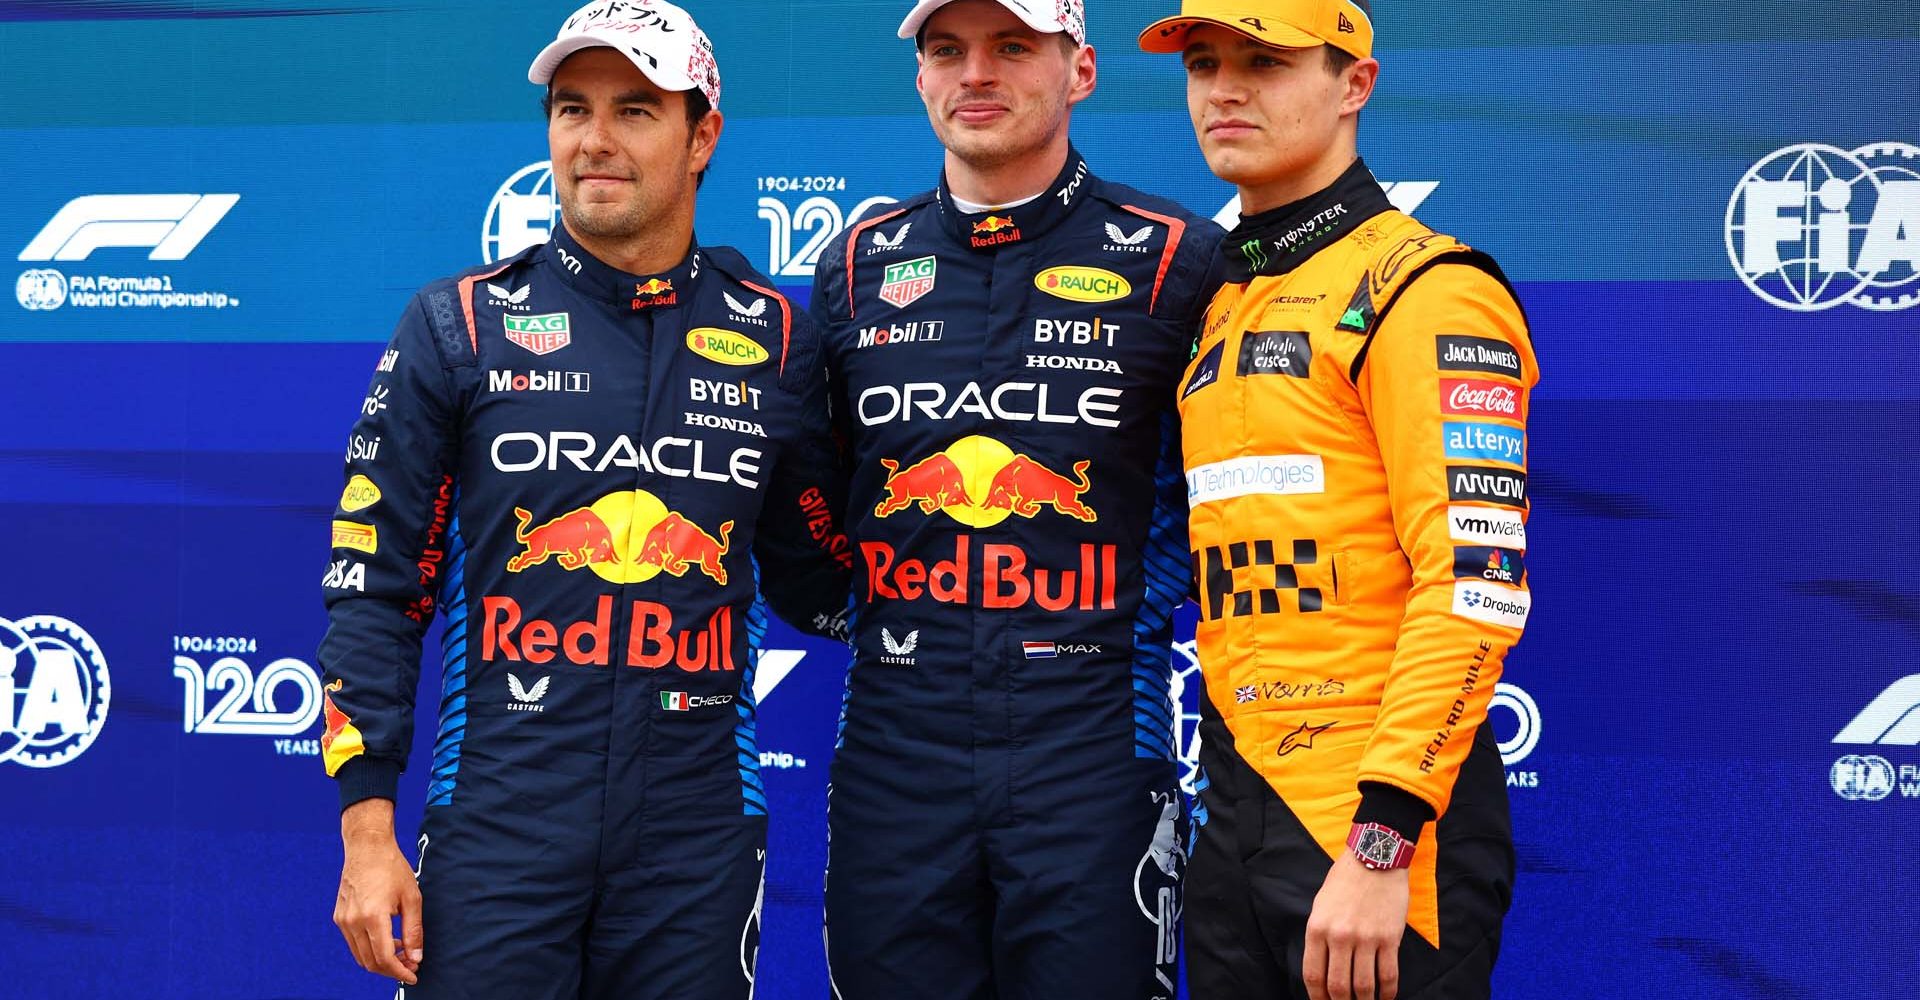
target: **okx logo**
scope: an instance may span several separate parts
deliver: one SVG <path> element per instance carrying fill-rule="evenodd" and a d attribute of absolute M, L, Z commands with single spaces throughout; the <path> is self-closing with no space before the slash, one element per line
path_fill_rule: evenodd
<path fill-rule="evenodd" d="M 1726 212 L 1725 233 L 1727 252 L 1740 278 L 1755 294 L 1775 305 L 1792 311 L 1819 311 L 1847 303 L 1874 311 L 1901 310 L 1920 302 L 1920 146 L 1885 141 L 1850 150 L 1816 143 L 1798 144 L 1772 153 L 1750 168 L 1736 186 Z"/>
<path fill-rule="evenodd" d="M 111 691 L 107 662 L 97 644 L 85 630 L 67 619 L 40 614 L 13 621 L 0 619 L 0 762 L 10 761 L 34 768 L 50 768 L 67 763 L 86 750 L 99 735 L 107 715 Z"/>

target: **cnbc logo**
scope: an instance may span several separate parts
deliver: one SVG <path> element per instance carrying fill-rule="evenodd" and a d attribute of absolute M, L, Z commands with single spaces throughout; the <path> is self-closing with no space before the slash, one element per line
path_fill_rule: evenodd
<path fill-rule="evenodd" d="M 1850 150 L 1824 144 L 1799 144 L 1776 151 L 1752 166 L 1736 185 L 1725 215 L 1726 250 L 1738 276 L 1754 294 L 1780 308 L 1807 313 L 1847 304 L 1873 311 L 1899 311 L 1920 302 L 1920 146 L 1884 141 Z"/>

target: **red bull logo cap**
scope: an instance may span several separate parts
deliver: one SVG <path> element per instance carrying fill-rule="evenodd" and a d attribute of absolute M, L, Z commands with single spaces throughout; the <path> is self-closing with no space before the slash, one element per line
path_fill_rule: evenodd
<path fill-rule="evenodd" d="M 1262 44 L 1280 48 L 1310 48 L 1325 44 L 1360 58 L 1370 58 L 1373 39 L 1369 0 L 1182 0 L 1180 14 L 1154 22 L 1141 32 L 1138 43 L 1144 51 L 1156 53 L 1179 53 L 1185 48 L 1190 30 L 1197 25 L 1210 24 L 1230 29 Z"/>
<path fill-rule="evenodd" d="M 537 55 L 527 72 L 529 81 L 546 86 L 561 63 L 569 56 L 588 47 L 611 47 L 623 53 L 654 84 L 668 91 L 700 90 L 713 108 L 720 104 L 720 78 L 711 41 L 685 10 L 665 0 L 597 0 L 578 9 L 563 23 L 556 38 Z"/>
<path fill-rule="evenodd" d="M 1001 5 L 1013 13 L 1034 30 L 1043 33 L 1065 32 L 1077 45 L 1086 45 L 1084 0 L 997 0 Z M 898 38 L 915 39 L 927 20 L 936 12 L 954 0 L 919 0 L 899 26 Z"/>

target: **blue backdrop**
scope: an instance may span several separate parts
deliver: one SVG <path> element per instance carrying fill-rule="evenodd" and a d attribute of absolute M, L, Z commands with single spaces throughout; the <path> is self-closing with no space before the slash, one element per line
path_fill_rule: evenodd
<path fill-rule="evenodd" d="M 1532 620 L 1492 711 L 1508 766 L 1521 871 L 1496 984 L 1502 997 L 1906 998 L 1920 994 L 1915 834 L 1920 832 L 1920 379 L 1920 11 L 1911 0 L 1718 0 L 1672 5 L 1408 0 L 1375 5 L 1384 75 L 1362 126 L 1362 150 L 1399 205 L 1499 257 L 1529 308 L 1544 377 L 1533 403 Z M 0 618 L 0 990 L 15 997 L 386 997 L 392 989 L 354 967 L 329 919 L 340 861 L 336 798 L 317 757 L 319 584 L 346 431 L 404 300 L 424 281 L 540 241 L 553 219 L 543 128 L 524 67 L 568 10 L 551 3 L 85 2 L 0 2 L 0 252 L 13 262 L 15 295 L 0 297 Z M 691 2 L 720 52 L 727 127 L 698 211 L 702 240 L 734 244 L 800 299 L 826 237 L 874 206 L 932 185 L 939 154 L 911 87 L 912 47 L 891 37 L 906 0 Z M 845 656 L 780 628 L 761 671 L 763 764 L 773 816 L 759 995 L 780 1000 L 826 996 L 819 930 L 824 784 Z M 1132 32 L 1174 3 L 1094 0 L 1090 18 L 1102 79 L 1074 126 L 1093 169 L 1214 215 L 1233 192 L 1206 172 L 1186 124 L 1177 62 L 1136 52 Z M 1190 755 L 1196 673 L 1183 658 L 1181 748 Z M 418 820 L 424 767 L 402 785 L 402 827 Z"/>

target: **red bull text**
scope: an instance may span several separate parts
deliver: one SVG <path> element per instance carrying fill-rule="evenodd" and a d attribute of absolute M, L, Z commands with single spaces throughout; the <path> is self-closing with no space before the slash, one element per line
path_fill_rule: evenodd
<path fill-rule="evenodd" d="M 579 666 L 609 666 L 615 599 L 609 595 L 598 597 L 593 619 L 563 624 L 543 619 L 523 619 L 522 607 L 513 597 L 483 596 L 482 660 L 546 664 L 558 657 Z M 734 671 L 732 608 L 721 606 L 696 630 L 675 630 L 673 611 L 664 604 L 635 599 L 628 610 L 629 637 L 623 662 L 628 667 L 657 670 L 673 665 L 684 671 Z"/>
<path fill-rule="evenodd" d="M 885 542 L 865 541 L 859 545 L 867 567 L 867 599 L 918 600 L 924 597 L 937 602 L 1000 609 L 1020 608 L 1032 603 L 1048 611 L 1114 609 L 1117 577 L 1117 545 L 1081 543 L 1076 567 L 1046 567 L 1030 564 L 1029 552 L 1021 545 L 1006 543 L 976 543 L 970 534 L 957 534 L 953 559 L 928 563 L 918 559 L 898 559 L 897 549 Z"/>

